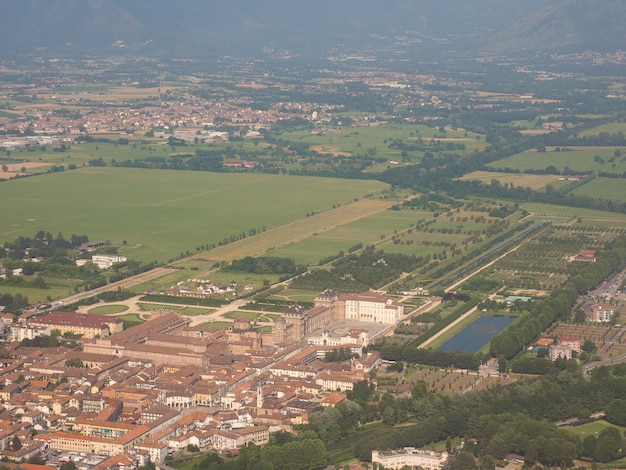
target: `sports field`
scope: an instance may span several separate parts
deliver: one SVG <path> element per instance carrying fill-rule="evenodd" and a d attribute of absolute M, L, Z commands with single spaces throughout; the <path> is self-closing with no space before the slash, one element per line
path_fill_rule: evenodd
<path fill-rule="evenodd" d="M 40 230 L 56 234 L 60 232 L 69 237 L 73 233 L 86 235 L 92 240 L 109 240 L 120 248 L 119 253 L 140 261 L 165 261 L 204 245 L 216 244 L 228 237 L 264 227 L 268 230 L 305 218 L 307 213 L 326 211 L 337 205 L 344 205 L 368 194 L 385 189 L 388 185 L 373 181 L 252 174 L 225 174 L 198 172 L 87 167 L 82 169 L 9 181 L 0 184 L 0 198 L 3 202 L 2 222 L 0 226 L 0 241 L 12 240 L 21 235 L 30 237 Z M 280 238 L 281 231 L 274 233 Z"/>

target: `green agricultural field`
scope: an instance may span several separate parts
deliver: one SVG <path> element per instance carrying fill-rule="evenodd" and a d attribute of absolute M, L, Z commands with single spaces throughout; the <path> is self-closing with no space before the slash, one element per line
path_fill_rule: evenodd
<path fill-rule="evenodd" d="M 622 123 L 614 122 L 615 123 L 610 123 L 580 132 L 580 136 L 596 136 L 602 133 L 615 134 L 620 133 L 618 132 L 626 133 L 626 123 L 620 122 Z"/>
<path fill-rule="evenodd" d="M 140 136 L 126 136 L 128 144 L 115 143 L 120 137 L 109 135 L 101 136 L 113 142 L 93 142 L 71 143 L 68 152 L 54 152 L 52 147 L 47 147 L 45 152 L 35 148 L 35 152 L 19 149 L 12 152 L 12 157 L 17 160 L 24 159 L 47 162 L 58 165 L 62 164 L 66 166 L 72 163 L 80 167 L 95 159 L 102 159 L 107 166 L 112 166 L 113 161 L 117 162 L 152 159 L 157 157 L 166 159 L 179 153 L 194 154 L 197 149 L 207 150 L 226 149 L 229 143 L 207 145 L 203 144 L 192 144 L 182 147 L 171 147 L 166 145 L 167 139 L 157 139 Z M 259 143 L 255 146 L 253 141 L 246 141 L 237 145 L 237 150 L 252 153 L 257 152 L 267 147 L 267 144 Z"/>
<path fill-rule="evenodd" d="M 324 228 L 313 237 L 301 241 L 278 249 L 269 251 L 267 255 L 293 258 L 299 264 L 317 264 L 319 260 L 336 254 L 340 251 L 347 253 L 350 248 L 361 242 L 364 246 L 381 242 L 381 237 L 390 238 L 395 232 L 405 230 L 421 218 L 432 217 L 432 213 L 421 211 L 398 211 L 386 210 L 354 221 L 342 226 Z"/>
<path fill-rule="evenodd" d="M 612 212 L 555 205 L 539 203 L 525 203 L 519 206 L 538 218 L 545 219 L 550 219 L 557 223 L 569 221 L 571 219 L 577 219 L 570 222 L 580 225 L 593 225 L 620 228 L 626 229 L 626 219 L 623 214 Z"/>
<path fill-rule="evenodd" d="M 53 285 L 47 280 L 50 288 L 46 289 L 39 289 L 31 287 L 9 286 L 0 284 L 0 293 L 7 293 L 12 295 L 19 294 L 26 296 L 31 304 L 47 301 L 49 299 L 54 299 L 63 297 L 74 293 L 71 288 L 64 286 L 59 286 Z"/>
<path fill-rule="evenodd" d="M 565 150 L 557 152 L 550 148 L 545 152 L 538 152 L 534 150 L 529 150 L 498 161 L 490 164 L 489 166 L 496 169 L 504 169 L 509 168 L 523 172 L 525 170 L 543 170 L 550 166 L 554 166 L 560 173 L 567 167 L 574 172 L 605 172 L 621 174 L 626 171 L 626 160 L 621 157 L 615 158 L 615 151 L 619 150 L 626 156 L 626 150 L 618 147 L 574 147 L 570 150 Z"/>
<path fill-rule="evenodd" d="M 605 178 L 597 177 L 573 190 L 572 193 L 578 196 L 586 196 L 594 198 L 599 198 L 607 200 L 613 200 L 621 202 L 626 201 L 626 181 L 621 178 Z"/>
<path fill-rule="evenodd" d="M 517 173 L 506 173 L 482 171 L 476 171 L 463 176 L 460 180 L 480 181 L 484 183 L 489 184 L 492 180 L 496 180 L 502 185 L 512 184 L 517 187 L 528 187 L 537 190 L 545 188 L 550 183 L 555 189 L 559 189 L 559 176 L 555 175 L 541 175 Z"/>
<path fill-rule="evenodd" d="M 20 117 L 20 115 L 18 114 L 5 111 L 0 111 L 0 121 L 8 121 L 16 119 Z"/>
<path fill-rule="evenodd" d="M 317 265 L 320 260 L 329 256 L 336 254 L 340 251 L 348 252 L 346 250 L 358 242 L 334 239 L 325 234 L 321 236 L 316 236 L 277 250 L 272 250 L 267 253 L 268 256 L 275 256 L 295 259 L 296 264 Z"/>
<path fill-rule="evenodd" d="M 421 138 L 427 143 L 434 139 L 445 143 L 449 142 L 465 144 L 465 152 L 472 152 L 476 149 L 482 150 L 485 146 L 485 140 L 477 134 L 460 130 L 447 129 L 441 133 L 437 128 L 433 128 L 422 125 L 392 124 L 385 125 L 372 125 L 367 127 L 347 128 L 337 132 L 324 134 L 313 134 L 307 131 L 277 133 L 276 137 L 295 142 L 304 142 L 309 144 L 312 149 L 320 153 L 327 153 L 339 155 L 369 154 L 378 157 L 401 160 L 401 151 L 397 149 L 390 149 L 388 144 L 397 139 L 409 144 Z M 408 152 L 421 156 L 422 152 Z"/>
<path fill-rule="evenodd" d="M 248 232 L 249 228 L 276 227 L 298 220 L 310 212 L 318 212 L 386 188 L 385 184 L 372 181 L 346 181 L 338 179 L 251 174 L 225 174 L 198 172 L 87 167 L 83 169 L 8 181 L 0 184 L 0 199 L 9 203 L 4 205 L 0 241 L 12 240 L 21 235 L 31 236 L 39 230 L 68 234 L 86 234 L 91 240 L 106 239 L 118 246 L 121 254 L 140 261 L 167 261 L 203 245 L 216 244 L 230 236 Z"/>

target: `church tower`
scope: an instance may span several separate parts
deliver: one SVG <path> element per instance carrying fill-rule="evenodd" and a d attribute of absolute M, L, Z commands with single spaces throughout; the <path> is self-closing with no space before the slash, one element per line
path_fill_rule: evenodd
<path fill-rule="evenodd" d="M 257 387 L 257 396 L 256 405 L 257 409 L 262 409 L 263 407 L 263 389 L 261 384 L 260 381 Z"/>

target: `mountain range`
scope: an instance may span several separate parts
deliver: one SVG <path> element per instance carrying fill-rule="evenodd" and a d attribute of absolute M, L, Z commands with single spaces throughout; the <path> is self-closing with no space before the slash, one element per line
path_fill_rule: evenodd
<path fill-rule="evenodd" d="M 505 55 L 557 51 L 612 51 L 626 48 L 626 0 L 320 0 L 3 0 L 0 21 L 0 59 L 28 55 L 137 55 L 168 58 L 208 58 L 229 55 L 254 56 L 265 51 L 324 54 L 339 48 L 357 51 L 395 42 L 417 51 L 427 51 L 432 48 L 444 53 Z"/>

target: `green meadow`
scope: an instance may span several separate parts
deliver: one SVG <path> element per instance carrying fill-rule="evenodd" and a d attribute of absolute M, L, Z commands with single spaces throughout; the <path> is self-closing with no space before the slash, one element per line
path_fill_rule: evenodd
<path fill-rule="evenodd" d="M 415 223 L 420 218 L 432 218 L 432 213 L 417 211 L 398 211 L 386 210 L 337 227 L 331 228 L 312 237 L 269 252 L 268 255 L 294 258 L 297 264 L 317 264 L 320 259 L 336 254 L 340 251 L 347 253 L 349 249 L 359 243 L 365 246 L 377 243 L 384 239 L 392 236 L 395 232 L 407 229 L 410 225 Z"/>
<path fill-rule="evenodd" d="M 438 129 L 422 125 L 394 124 L 377 125 L 373 124 L 367 127 L 348 128 L 332 133 L 315 134 L 308 131 L 284 132 L 279 133 L 277 137 L 290 141 L 307 143 L 314 149 L 321 153 L 367 154 L 369 149 L 374 149 L 375 156 L 390 159 L 401 159 L 401 153 L 400 149 L 389 149 L 389 145 L 394 140 L 400 140 L 405 143 L 414 142 L 421 138 L 427 144 L 431 139 L 446 142 L 461 143 L 465 145 L 465 152 L 472 152 L 476 149 L 482 150 L 485 146 L 485 139 L 478 134 L 463 130 L 456 130 L 448 129 L 442 133 Z"/>
<path fill-rule="evenodd" d="M 567 429 L 572 433 L 578 436 L 583 440 L 589 435 L 593 435 L 597 436 L 601 431 L 609 427 L 615 427 L 621 431 L 619 432 L 623 434 L 626 428 L 608 423 L 607 421 L 602 420 L 599 420 L 577 426 L 572 427 Z"/>
<path fill-rule="evenodd" d="M 123 137 L 128 140 L 128 144 L 117 143 L 119 137 L 106 134 L 100 135 L 95 134 L 95 138 L 111 139 L 111 142 L 92 142 L 70 143 L 67 152 L 56 152 L 52 149 L 56 146 L 47 146 L 44 151 L 39 147 L 23 148 L 12 150 L 9 158 L 4 159 L 8 162 L 13 161 L 17 163 L 27 160 L 34 162 L 44 162 L 53 165 L 62 165 L 67 166 L 73 164 L 79 167 L 87 166 L 90 161 L 101 158 L 107 166 L 113 166 L 112 161 L 119 162 L 160 158 L 167 159 L 172 156 L 180 153 L 193 154 L 199 149 L 205 150 L 226 149 L 230 147 L 240 151 L 250 152 L 259 151 L 267 147 L 267 144 L 256 141 L 247 141 L 235 143 L 209 144 L 190 144 L 183 147 L 171 147 L 166 144 L 166 139 L 147 138 L 141 135 Z M 47 171 L 47 167 L 43 168 L 30 169 L 29 173 L 39 173 Z"/>
<path fill-rule="evenodd" d="M 621 178 L 606 178 L 598 177 L 573 190 L 572 193 L 578 196 L 586 196 L 594 198 L 599 198 L 607 200 L 614 200 L 622 202 L 626 201 L 626 182 Z"/>
<path fill-rule="evenodd" d="M 89 309 L 88 313 L 91 314 L 108 315 L 120 313 L 127 311 L 130 307 L 123 305 L 109 304 L 111 305 L 104 305 L 96 307 Z"/>
<path fill-rule="evenodd" d="M 619 157 L 615 158 L 615 153 L 617 149 L 625 154 L 626 150 L 618 147 L 574 147 L 566 150 L 556 151 L 550 148 L 545 152 L 539 152 L 535 150 L 529 150 L 498 161 L 490 164 L 490 168 L 503 169 L 509 168 L 518 170 L 522 172 L 526 170 L 542 170 L 551 165 L 561 172 L 568 166 L 573 172 L 607 172 L 621 174 L 626 170 L 626 159 Z"/>
<path fill-rule="evenodd" d="M 97 167 L 87 167 L 81 169 L 12 180 L 0 184 L 0 200 L 5 201 L 0 228 L 0 241 L 12 240 L 20 236 L 31 236 L 40 230 L 67 235 L 84 234 L 92 240 L 109 240 L 120 248 L 120 254 L 142 261 L 166 261 L 203 245 L 216 244 L 226 238 L 249 230 L 280 226 L 302 218 L 308 213 L 322 211 L 384 189 L 388 186 L 381 182 L 259 174 L 240 174 Z"/>
<path fill-rule="evenodd" d="M 550 174 L 505 173 L 489 171 L 476 171 L 465 175 L 458 180 L 480 181 L 486 184 L 490 184 L 492 180 L 497 180 L 503 185 L 507 185 L 512 184 L 516 187 L 528 187 L 535 190 L 539 190 L 544 188 L 548 185 L 552 185 L 554 190 L 571 183 L 564 181 L 560 181 L 558 175 Z"/>
<path fill-rule="evenodd" d="M 564 222 L 573 218 L 579 218 L 575 225 L 598 225 L 616 228 L 621 228 L 626 229 L 626 219 L 623 214 L 612 212 L 564 206 L 539 203 L 528 202 L 520 205 L 521 208 L 526 210 L 531 213 L 537 218 L 545 218 L 553 220 L 555 223 Z"/>
<path fill-rule="evenodd" d="M 620 132 L 626 133 L 626 123 L 620 122 L 612 122 L 614 123 L 609 123 L 596 127 L 583 131 L 579 134 L 582 136 L 595 136 L 601 133 L 616 134 Z"/>

